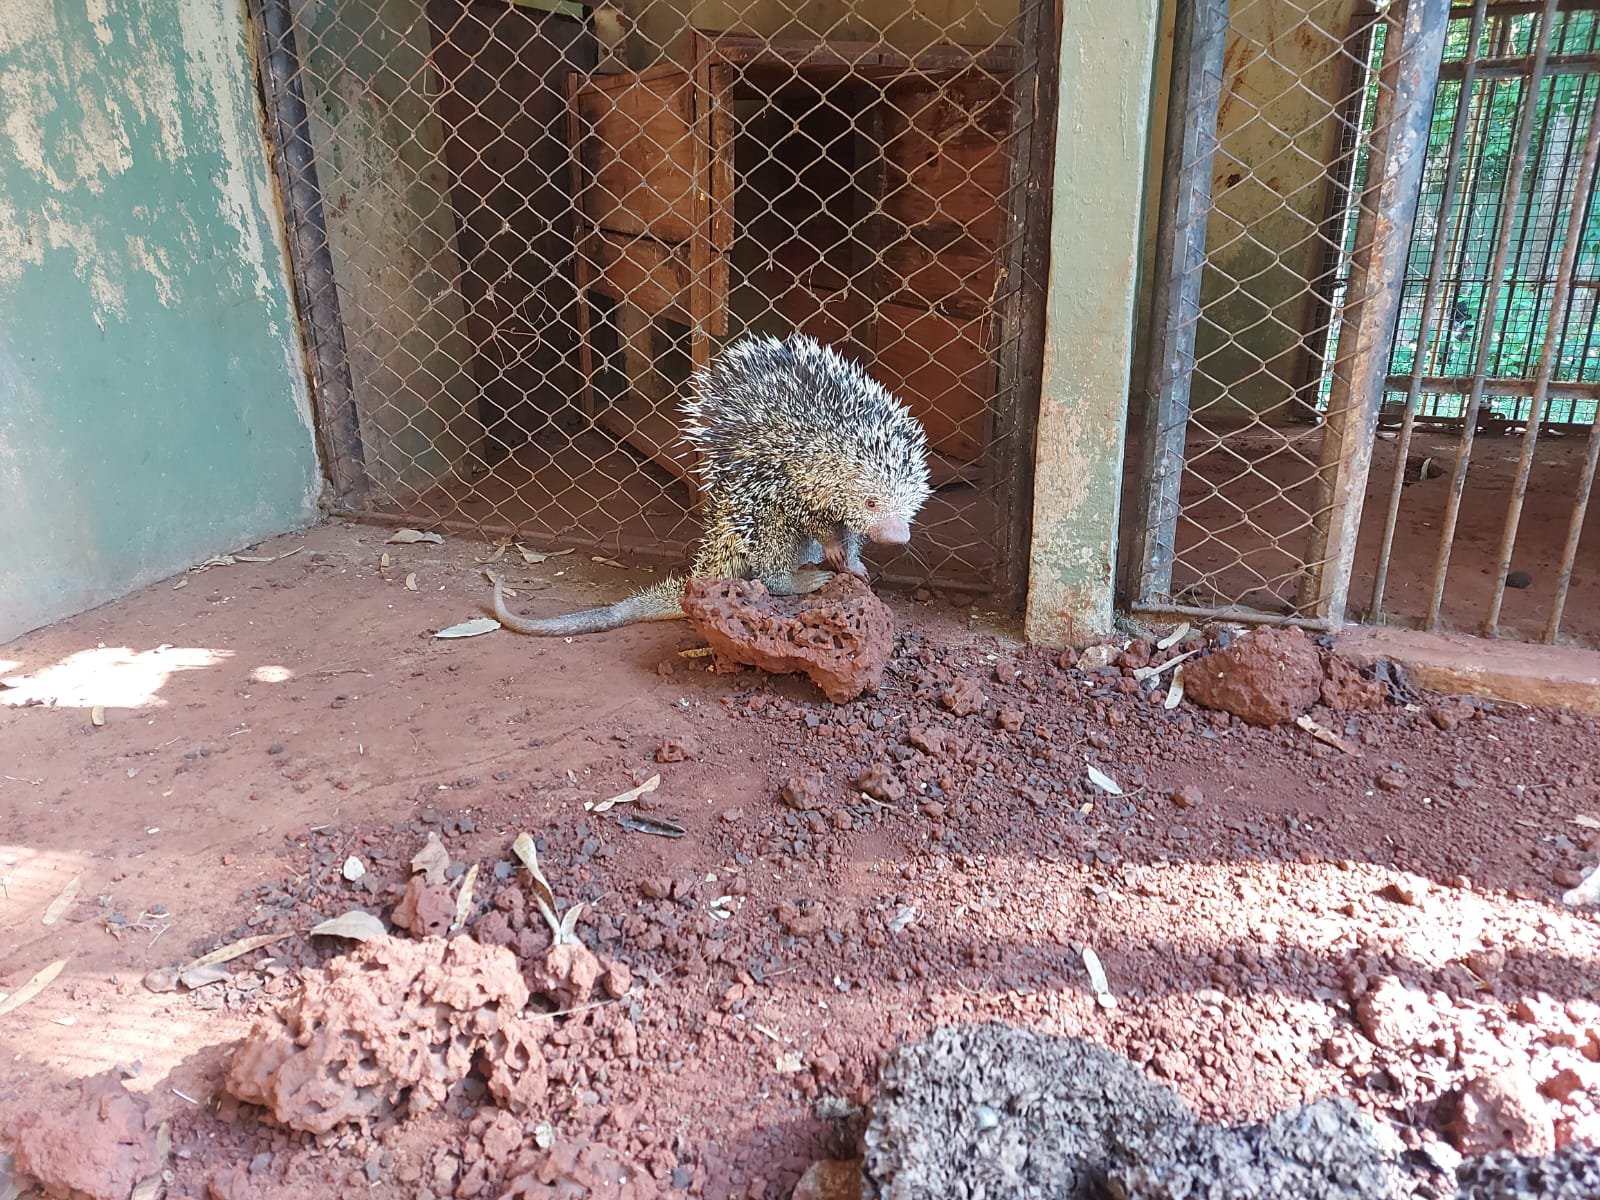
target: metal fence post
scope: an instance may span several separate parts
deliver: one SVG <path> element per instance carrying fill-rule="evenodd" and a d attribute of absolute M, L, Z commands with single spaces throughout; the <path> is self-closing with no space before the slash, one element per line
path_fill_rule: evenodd
<path fill-rule="evenodd" d="M 1149 353 L 1143 426 L 1143 458 L 1146 478 L 1137 501 L 1134 563 L 1137 574 L 1132 592 L 1137 604 L 1170 597 L 1197 330 L 1201 312 L 1201 286 L 1206 257 L 1207 220 L 1210 210 L 1229 0 L 1176 0 L 1171 86 L 1160 192 L 1161 215 L 1156 250 L 1152 304 L 1157 323 Z"/>
<path fill-rule="evenodd" d="M 1357 226 L 1347 305 L 1343 315 L 1320 459 L 1316 508 L 1298 605 L 1336 628 L 1343 622 L 1373 445 L 1417 205 L 1450 10 L 1449 0 L 1408 0 L 1385 44 L 1375 116 L 1371 167 Z"/>

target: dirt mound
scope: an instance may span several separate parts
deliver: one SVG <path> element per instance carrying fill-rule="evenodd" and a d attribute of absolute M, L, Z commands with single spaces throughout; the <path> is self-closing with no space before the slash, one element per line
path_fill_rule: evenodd
<path fill-rule="evenodd" d="M 165 1155 L 159 1148 L 157 1124 L 148 1116 L 146 1101 L 127 1092 L 116 1070 L 79 1081 L 80 1099 L 65 1112 L 32 1115 L 21 1120 L 7 1135 L 15 1145 L 14 1161 L 17 1174 L 34 1179 L 46 1195 L 74 1200 L 127 1200 L 136 1185 L 161 1169 Z"/>
<path fill-rule="evenodd" d="M 809 676 L 832 702 L 843 703 L 877 689 L 893 646 L 894 622 L 892 613 L 858 577 L 840 574 L 812 596 L 774 598 L 759 581 L 691 580 L 681 601 L 685 612 L 715 653 L 720 670 L 740 663 L 778 674 L 802 672 Z"/>
<path fill-rule="evenodd" d="M 347 1122 L 362 1122 L 396 1107 L 420 1113 L 438 1105 L 477 1066 L 495 1100 L 520 1113 L 543 1100 L 547 1081 L 542 1045 L 550 1023 L 521 1015 L 530 993 L 511 951 L 458 937 L 449 941 L 373 940 L 305 977 L 303 988 L 272 1017 L 257 1023 L 238 1051 L 225 1080 L 226 1091 L 239 1100 L 264 1106 L 278 1124 L 320 1134 Z"/>
<path fill-rule="evenodd" d="M 1227 712 L 1255 725 L 1265 726 L 1287 722 L 1308 710 L 1320 697 L 1323 675 L 1321 659 L 1314 644 L 1298 629 L 1262 627 L 1238 637 L 1229 645 L 1185 667 L 1185 689 L 1189 698 L 1205 707 Z"/>
<path fill-rule="evenodd" d="M 1396 1177 L 1390 1154 L 1379 1142 L 1376 1126 L 1346 1102 L 1326 1101 L 1282 1115 L 1266 1125 L 1235 1128 L 1202 1124 L 1177 1094 L 1146 1079 L 1130 1061 L 1091 1043 L 998 1024 L 944 1026 L 923 1043 L 900 1048 L 883 1069 L 879 1099 L 864 1137 L 869 1194 L 888 1200 L 928 1196 L 1087 1199 L 1109 1183 L 1110 1193 L 1131 1200 L 1248 1200 L 1381 1200 L 1392 1195 Z"/>

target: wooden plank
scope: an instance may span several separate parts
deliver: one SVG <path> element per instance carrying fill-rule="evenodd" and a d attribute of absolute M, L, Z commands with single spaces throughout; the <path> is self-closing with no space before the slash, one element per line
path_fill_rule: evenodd
<path fill-rule="evenodd" d="M 910 229 L 925 226 L 942 227 L 938 241 L 963 235 L 993 249 L 1003 238 L 1005 196 L 1008 183 L 1008 159 L 1005 143 L 1012 125 L 1012 107 L 1001 83 L 975 73 L 942 83 L 917 79 L 891 89 L 885 148 L 885 214 Z"/>
<path fill-rule="evenodd" d="M 597 77 L 579 89 L 575 101 L 584 134 L 578 148 L 588 183 L 578 195 L 580 210 L 600 229 L 678 242 L 693 238 L 703 207 L 696 194 L 698 153 L 701 142 L 694 125 L 693 87 L 687 74 L 673 71 L 654 79 L 626 75 Z"/>
<path fill-rule="evenodd" d="M 690 286 L 690 269 L 686 248 L 639 237 L 631 237 L 599 231 L 588 240 L 592 290 L 615 300 L 631 303 L 652 316 L 665 317 L 687 324 L 690 318 L 685 302 Z"/>
<path fill-rule="evenodd" d="M 996 367 L 988 345 L 988 319 L 960 320 L 906 305 L 887 303 L 878 305 L 877 348 L 868 372 L 896 394 L 923 424 L 933 450 L 965 464 L 982 455 L 987 411 L 995 389 Z"/>
<path fill-rule="evenodd" d="M 1021 61 L 1020 49 L 1015 43 L 972 48 L 945 42 L 910 55 L 882 41 L 876 42 L 806 38 L 770 38 L 756 35 L 690 30 L 678 43 L 671 56 L 682 65 L 692 61 L 691 39 L 698 38 L 699 52 L 719 63 L 737 66 L 785 66 L 810 70 L 838 69 L 864 75 L 875 69 L 881 77 L 892 74 L 946 72 L 976 68 L 994 74 L 1011 74 Z"/>
<path fill-rule="evenodd" d="M 996 284 L 997 248 L 948 225 L 924 225 L 890 242 L 882 251 L 883 276 L 899 283 L 890 297 L 898 302 L 932 308 L 959 317 L 979 317 L 990 311 Z"/>

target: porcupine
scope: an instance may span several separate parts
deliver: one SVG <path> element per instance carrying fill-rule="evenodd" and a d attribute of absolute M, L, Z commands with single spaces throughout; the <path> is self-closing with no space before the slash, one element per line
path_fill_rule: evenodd
<path fill-rule="evenodd" d="M 756 579 L 777 596 L 814 592 L 840 571 L 866 578 L 860 555 L 866 541 L 901 546 L 909 540 L 911 522 L 929 495 L 926 433 L 909 411 L 857 365 L 805 335 L 787 338 L 747 337 L 731 346 L 692 379 L 690 398 L 683 404 L 685 441 L 699 454 L 699 480 L 707 519 L 690 577 Z M 676 575 L 615 603 L 560 616 L 520 619 L 507 611 L 500 582 L 496 581 L 491 612 L 505 627 L 526 635 L 561 636 L 607 631 L 640 621 L 679 619 L 686 578 Z"/>

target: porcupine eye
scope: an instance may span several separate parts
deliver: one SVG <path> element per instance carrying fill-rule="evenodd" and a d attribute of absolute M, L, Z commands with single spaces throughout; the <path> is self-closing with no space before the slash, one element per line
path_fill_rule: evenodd
<path fill-rule="evenodd" d="M 875 511 L 878 509 L 880 502 L 878 498 L 874 496 L 868 496 L 864 502 L 865 508 L 870 511 Z"/>

